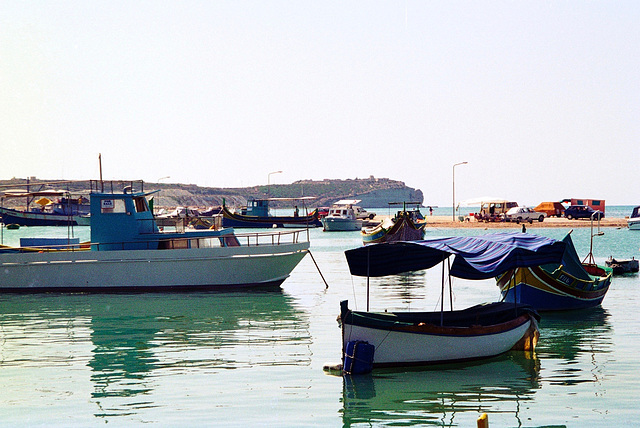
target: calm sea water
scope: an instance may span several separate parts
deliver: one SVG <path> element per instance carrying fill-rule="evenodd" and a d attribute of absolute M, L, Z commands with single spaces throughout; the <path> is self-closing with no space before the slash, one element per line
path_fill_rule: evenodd
<path fill-rule="evenodd" d="M 351 307 L 366 308 L 364 279 L 350 277 L 342 251 L 361 245 L 359 233 L 311 231 L 312 253 L 330 287 L 324 284 L 310 257 L 306 257 L 279 291 L 175 294 L 50 294 L 0 296 L 0 426 L 126 426 L 146 424 L 153 426 L 419 426 L 475 426 L 479 414 L 487 412 L 491 427 L 583 426 L 640 426 L 640 409 L 636 401 L 640 391 L 640 318 L 637 314 L 640 298 L 640 278 L 636 275 L 616 277 L 600 309 L 542 316 L 540 344 L 533 360 L 515 353 L 470 366 L 445 366 L 422 370 L 384 370 L 352 378 L 327 375 L 322 371 L 323 364 L 340 362 L 340 331 L 336 322 L 340 301 L 348 298 Z M 440 268 L 428 271 L 378 280 L 372 282 L 371 309 L 433 310 L 439 307 Z M 596 259 L 602 263 L 609 255 L 640 258 L 640 232 L 610 228 L 593 240 Z M 454 307 L 459 309 L 484 301 L 497 300 L 499 293 L 494 281 L 468 281 L 453 279 Z M 64 228 L 22 228 L 17 231 L 4 231 L 5 244 L 21 234 L 67 234 Z M 572 236 L 581 257 L 589 251 L 589 229 L 575 229 Z M 431 236 L 488 233 L 484 230 L 428 229 Z M 535 229 L 536 233 L 561 239 L 567 229 Z M 75 228 L 77 237 L 88 237 L 88 228 Z"/>

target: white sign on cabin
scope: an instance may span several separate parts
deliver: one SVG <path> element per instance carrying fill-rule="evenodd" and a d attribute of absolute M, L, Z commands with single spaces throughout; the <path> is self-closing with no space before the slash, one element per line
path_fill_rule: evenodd
<path fill-rule="evenodd" d="M 106 212 L 112 212 L 115 206 L 114 200 L 112 199 L 104 199 L 102 200 L 101 201 L 101 210 L 103 213 Z"/>

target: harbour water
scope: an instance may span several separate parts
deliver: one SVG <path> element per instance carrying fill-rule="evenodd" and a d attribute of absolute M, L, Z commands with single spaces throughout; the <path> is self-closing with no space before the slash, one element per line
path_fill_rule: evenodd
<path fill-rule="evenodd" d="M 327 289 L 310 256 L 305 258 L 278 292 L 221 292 L 178 294 L 65 294 L 0 295 L 0 426 L 126 426 L 146 424 L 153 426 L 275 426 L 279 427 L 330 426 L 476 426 L 476 418 L 486 411 L 491 427 L 588 426 L 639 426 L 640 318 L 637 314 L 640 298 L 639 275 L 615 277 L 601 308 L 573 313 L 542 314 L 540 343 L 533 359 L 515 353 L 474 365 L 455 365 L 416 370 L 380 370 L 368 375 L 345 377 L 324 374 L 323 364 L 340 362 L 340 331 L 336 320 L 340 300 L 349 299 L 351 308 L 366 308 L 365 280 L 349 276 L 343 250 L 362 245 L 359 232 L 327 232 L 311 230 L 311 251 L 327 282 Z M 439 307 L 440 268 L 372 281 L 370 309 L 434 310 Z M 600 264 L 610 255 L 621 258 L 640 257 L 640 232 L 607 227 L 602 236 L 594 237 L 594 255 Z M 453 280 L 453 306 L 458 309 L 500 297 L 494 281 Z M 67 234 L 64 228 L 25 228 L 4 232 L 5 245 L 22 234 Z M 577 228 L 571 233 L 579 254 L 584 257 L 589 250 L 590 228 Z M 492 232 L 481 229 L 428 229 L 428 236 L 483 234 Z M 531 232 L 561 239 L 569 230 L 544 228 Z M 88 228 L 77 227 L 75 235 L 87 240 Z"/>

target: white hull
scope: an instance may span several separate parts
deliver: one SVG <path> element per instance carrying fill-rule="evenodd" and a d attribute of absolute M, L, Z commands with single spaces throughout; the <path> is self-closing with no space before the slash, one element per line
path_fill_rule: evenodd
<path fill-rule="evenodd" d="M 640 217 L 634 217 L 636 218 L 631 218 L 627 220 L 629 230 L 640 230 Z"/>
<path fill-rule="evenodd" d="M 510 330 L 491 334 L 472 334 L 456 336 L 450 335 L 401 332 L 347 324 L 343 326 L 343 349 L 346 349 L 347 342 L 356 340 L 365 341 L 375 346 L 373 366 L 397 366 L 473 360 L 491 357 L 507 352 L 526 335 L 533 321 L 529 319 L 528 321 Z"/>
<path fill-rule="evenodd" d="M 136 291 L 152 289 L 167 289 L 280 285 L 308 251 L 309 242 L 287 244 L 162 250 L 78 251 L 70 251 L 34 253 L 2 253 L 0 268 L 0 291 L 22 292 L 64 290 L 98 291 L 111 289 Z"/>
<path fill-rule="evenodd" d="M 332 218 L 326 217 L 321 220 L 325 231 L 348 231 L 361 230 L 363 221 L 358 219 L 340 218 Z"/>

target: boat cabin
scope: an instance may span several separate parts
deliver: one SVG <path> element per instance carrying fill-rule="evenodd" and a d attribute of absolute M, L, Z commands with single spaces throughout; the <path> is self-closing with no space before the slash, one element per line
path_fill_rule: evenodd
<path fill-rule="evenodd" d="M 239 245 L 232 228 L 220 230 L 201 230 L 186 232 L 164 232 L 160 231 L 146 197 L 159 191 L 145 192 L 133 192 L 132 187 L 128 186 L 122 193 L 97 191 L 91 193 L 91 249 L 95 251 L 185 248 L 216 245 L 212 240 L 218 241 L 216 246 L 235 246 Z"/>
<path fill-rule="evenodd" d="M 269 216 L 269 199 L 249 199 L 247 202 L 247 206 L 241 208 L 241 214 L 243 215 L 250 216 L 265 217 Z"/>

